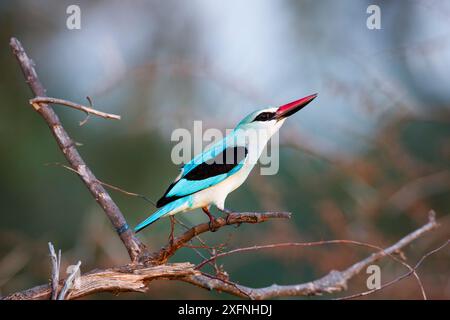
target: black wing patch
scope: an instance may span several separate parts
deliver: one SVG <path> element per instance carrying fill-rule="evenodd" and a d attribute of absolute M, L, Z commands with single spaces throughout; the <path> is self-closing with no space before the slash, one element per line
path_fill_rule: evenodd
<path fill-rule="evenodd" d="M 215 157 L 205 162 L 198 165 L 183 177 L 180 179 L 184 179 L 194 181 L 202 180 L 230 172 L 234 168 L 247 156 L 248 152 L 247 147 L 235 147 L 227 148 Z M 164 205 L 188 195 L 167 197 L 167 195 L 176 184 L 178 181 L 171 184 L 161 198 L 156 203 L 157 208 L 164 206 Z"/>
<path fill-rule="evenodd" d="M 159 208 L 165 205 L 182 197 L 184 196 L 176 196 L 166 197 L 166 196 L 175 185 L 178 181 L 177 182 L 171 183 L 171 184 L 166 191 L 162 197 L 157 201 L 156 206 L 158 208 Z"/>
<path fill-rule="evenodd" d="M 184 179 L 189 180 L 202 180 L 216 176 L 222 174 L 227 173 L 235 167 L 246 157 L 248 152 L 247 148 L 243 147 L 232 147 L 226 149 L 219 154 L 215 157 L 197 166 L 184 176 Z"/>

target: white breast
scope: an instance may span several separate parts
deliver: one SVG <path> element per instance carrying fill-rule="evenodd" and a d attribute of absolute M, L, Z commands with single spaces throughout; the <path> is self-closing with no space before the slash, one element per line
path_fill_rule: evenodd
<path fill-rule="evenodd" d="M 201 191 L 193 195 L 193 207 L 198 208 L 208 206 L 211 204 L 213 204 L 219 208 L 224 210 L 224 204 L 225 200 L 229 193 L 233 191 L 239 187 L 246 180 L 254 165 L 248 162 L 245 162 L 241 169 L 237 172 L 219 183 L 211 187 Z"/>

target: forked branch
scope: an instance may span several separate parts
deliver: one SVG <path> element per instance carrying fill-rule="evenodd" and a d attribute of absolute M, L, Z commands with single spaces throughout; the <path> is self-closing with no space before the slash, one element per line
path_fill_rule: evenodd
<path fill-rule="evenodd" d="M 251 223 L 249 224 L 261 223 L 273 219 L 288 219 L 291 217 L 291 213 L 287 212 L 242 212 L 240 213 L 234 212 L 229 214 L 226 218 L 219 217 L 214 220 L 213 227 L 216 230 L 228 225 L 239 225 L 243 223 Z M 151 260 L 156 264 L 164 264 L 170 257 L 174 255 L 176 251 L 195 237 L 203 233 L 210 231 L 210 223 L 203 223 L 189 229 L 179 236 L 175 238 L 173 242 L 168 244 L 155 253 L 151 254 Z"/>
<path fill-rule="evenodd" d="M 384 257 L 396 253 L 406 246 L 426 233 L 438 227 L 438 223 L 436 222 L 434 212 L 430 212 L 428 223 L 403 238 L 396 243 L 382 251 L 379 251 L 341 271 L 332 270 L 328 274 L 321 278 L 316 280 L 300 284 L 290 285 L 279 285 L 275 284 L 268 287 L 260 288 L 253 288 L 245 286 L 205 274 L 187 276 L 181 280 L 209 290 L 215 290 L 221 292 L 225 292 L 240 297 L 254 299 L 268 299 L 276 297 L 320 295 L 326 293 L 335 293 L 347 289 L 347 285 L 348 281 L 370 265 Z M 408 275 L 412 274 L 411 270 Z"/>
<path fill-rule="evenodd" d="M 35 97 L 29 101 L 30 103 L 36 110 L 40 108 L 42 104 L 46 105 L 47 104 L 57 104 L 67 106 L 74 109 L 81 111 L 89 115 L 95 115 L 106 119 L 121 120 L 121 115 L 112 114 L 96 110 L 96 109 L 79 104 L 69 101 L 57 98 L 45 97 Z M 90 97 L 88 100 L 90 101 Z"/>
<path fill-rule="evenodd" d="M 187 263 L 176 263 L 157 266 L 145 267 L 133 264 L 120 267 L 98 270 L 94 270 L 83 275 L 77 280 L 77 285 L 72 287 L 64 299 L 68 300 L 75 299 L 92 294 L 100 292 L 110 292 L 114 293 L 121 292 L 147 292 L 151 281 L 158 279 L 176 279 L 186 276 L 200 273 L 194 269 L 194 265 Z M 51 287 L 48 285 L 43 285 L 20 292 L 15 293 L 4 298 L 6 300 L 36 300 L 49 299 L 51 295 Z M 59 285 L 61 290 L 64 282 L 60 281 Z"/>

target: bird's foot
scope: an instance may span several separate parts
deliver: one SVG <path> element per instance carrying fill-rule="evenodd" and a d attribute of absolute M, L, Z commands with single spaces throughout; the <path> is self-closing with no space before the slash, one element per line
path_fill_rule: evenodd
<path fill-rule="evenodd" d="M 169 216 L 171 225 L 171 230 L 169 236 L 169 245 L 172 246 L 173 246 L 174 242 L 174 234 L 175 218 L 173 216 Z"/>
<path fill-rule="evenodd" d="M 211 232 L 216 232 L 218 228 L 217 229 L 214 225 L 214 221 L 215 223 L 214 219 L 212 220 L 210 220 L 209 224 L 209 228 Z"/>
<path fill-rule="evenodd" d="M 210 212 L 208 207 L 203 207 L 202 209 L 203 211 L 208 217 L 210 221 L 209 224 L 209 228 L 211 232 L 213 232 L 217 231 L 218 228 L 215 227 L 215 219 L 213 215 Z"/>
<path fill-rule="evenodd" d="M 226 224 L 229 225 L 231 223 L 230 219 L 231 213 L 227 213 L 225 217 Z"/>

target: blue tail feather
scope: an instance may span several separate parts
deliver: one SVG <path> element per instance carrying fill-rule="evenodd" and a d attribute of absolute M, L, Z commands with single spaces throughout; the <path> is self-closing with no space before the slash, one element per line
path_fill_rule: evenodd
<path fill-rule="evenodd" d="M 183 197 L 185 198 L 177 199 L 177 200 L 167 204 L 140 223 L 134 228 L 134 232 L 136 233 L 140 231 L 157 220 L 170 212 L 184 204 L 188 201 L 188 197 Z"/>

